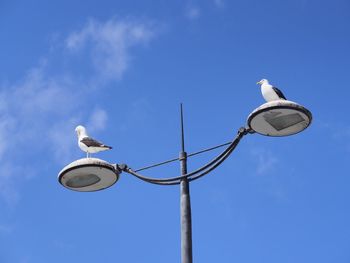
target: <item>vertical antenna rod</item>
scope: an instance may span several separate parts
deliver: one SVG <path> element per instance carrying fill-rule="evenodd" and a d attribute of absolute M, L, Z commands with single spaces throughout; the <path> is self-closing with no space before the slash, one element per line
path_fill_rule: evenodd
<path fill-rule="evenodd" d="M 189 187 L 189 183 L 187 178 L 181 180 L 180 185 L 180 199 L 181 221 L 181 263 L 193 263 L 192 254 L 192 230 L 191 215 L 190 192 Z M 183 114 L 182 102 L 180 106 L 181 114 L 181 151 L 179 155 L 180 165 L 181 171 L 181 175 L 187 174 L 187 154 L 185 151 L 184 135 Z"/>
<path fill-rule="evenodd" d="M 183 113 L 183 106 L 181 102 L 180 107 L 180 111 L 181 117 L 180 115 L 181 121 L 181 151 L 184 152 L 185 152 L 185 146 L 184 131 Z"/>

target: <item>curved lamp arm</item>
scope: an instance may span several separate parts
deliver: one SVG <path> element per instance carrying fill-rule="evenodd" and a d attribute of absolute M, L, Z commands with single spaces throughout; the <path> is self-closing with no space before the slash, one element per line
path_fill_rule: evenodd
<path fill-rule="evenodd" d="M 162 179 L 149 177 L 144 176 L 136 172 L 132 169 L 126 165 L 116 165 L 117 169 L 128 173 L 142 180 L 153 184 L 164 185 L 174 185 L 179 184 L 181 180 L 186 178 L 191 181 L 198 179 L 203 176 L 210 172 L 219 166 L 233 151 L 239 143 L 242 137 L 253 131 L 248 128 L 241 127 L 238 131 L 237 135 L 230 145 L 220 154 L 210 162 L 198 169 L 194 171 L 181 176 L 166 178 Z"/>

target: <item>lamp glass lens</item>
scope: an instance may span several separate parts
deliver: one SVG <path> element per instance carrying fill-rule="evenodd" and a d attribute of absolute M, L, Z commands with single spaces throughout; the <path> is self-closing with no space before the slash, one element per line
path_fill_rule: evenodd
<path fill-rule="evenodd" d="M 82 175 L 76 175 L 69 179 L 66 183 L 67 186 L 73 188 L 78 188 L 85 187 L 98 183 L 101 179 L 97 176 L 94 174 L 86 174 Z"/>
<path fill-rule="evenodd" d="M 292 114 L 284 115 L 271 118 L 265 118 L 266 121 L 274 128 L 278 131 L 288 128 L 301 122 L 305 121 L 305 119 L 298 113 L 294 113 Z"/>

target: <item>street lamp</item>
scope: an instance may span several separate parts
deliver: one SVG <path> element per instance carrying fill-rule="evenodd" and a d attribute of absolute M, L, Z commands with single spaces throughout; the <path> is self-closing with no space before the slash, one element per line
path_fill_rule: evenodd
<path fill-rule="evenodd" d="M 111 164 L 103 160 L 95 158 L 85 158 L 74 161 L 62 169 L 58 175 L 58 181 L 65 187 L 71 190 L 85 192 L 102 190 L 111 186 L 118 181 L 120 173 L 125 172 L 130 174 L 146 182 L 159 185 L 180 185 L 181 234 L 181 263 L 192 263 L 192 234 L 191 211 L 189 183 L 202 177 L 217 168 L 234 150 L 244 136 L 248 134 L 257 133 L 269 136 L 288 136 L 300 132 L 305 129 L 311 124 L 312 118 L 311 112 L 297 103 L 285 100 L 278 100 L 263 104 L 250 114 L 247 121 L 247 128 L 243 127 L 239 129 L 235 138 L 230 142 L 219 145 L 193 153 L 187 154 L 185 150 L 183 115 L 182 104 L 181 107 L 181 150 L 178 158 L 172 159 L 136 170 L 134 170 L 125 164 Z M 156 178 L 143 176 L 140 171 L 180 160 L 181 176 L 166 178 Z M 187 172 L 187 158 L 199 154 L 213 150 L 227 145 L 225 150 L 205 165 L 191 172 Z"/>

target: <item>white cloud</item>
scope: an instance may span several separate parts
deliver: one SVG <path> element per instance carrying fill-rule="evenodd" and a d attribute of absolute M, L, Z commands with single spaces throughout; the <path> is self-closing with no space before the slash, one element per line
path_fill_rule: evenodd
<path fill-rule="evenodd" d="M 216 7 L 221 8 L 225 6 L 225 1 L 223 0 L 213 0 Z"/>
<path fill-rule="evenodd" d="M 19 199 L 19 195 L 14 186 L 14 177 L 16 174 L 14 171 L 15 167 L 13 166 L 14 164 L 10 162 L 1 162 L 0 173 L 0 195 L 2 198 L 8 205 L 13 206 L 17 203 Z"/>
<path fill-rule="evenodd" d="M 319 130 L 320 130 L 325 134 L 329 135 L 328 139 L 329 138 L 330 138 L 332 143 L 337 143 L 337 144 L 340 148 L 338 149 L 346 150 L 344 151 L 350 152 L 350 127 L 349 123 L 345 122 L 344 123 L 331 121 L 329 120 L 322 120 L 318 119 L 316 120 L 315 120 L 313 125 Z"/>
<path fill-rule="evenodd" d="M 199 18 L 201 14 L 200 8 L 196 6 L 191 6 L 187 7 L 187 8 L 185 12 L 186 17 L 191 20 L 194 20 Z"/>
<path fill-rule="evenodd" d="M 350 125 L 349 127 L 346 123 L 346 125 L 342 125 L 343 127 L 336 129 L 334 129 L 334 131 L 332 135 L 333 138 L 337 140 L 350 139 Z"/>
<path fill-rule="evenodd" d="M 61 144 L 59 148 L 54 150 L 50 145 L 55 144 L 54 136 L 50 136 L 58 123 L 66 123 L 79 105 L 77 98 L 78 92 L 74 91 L 74 85 L 64 77 L 50 77 L 46 70 L 46 64 L 42 64 L 30 70 L 23 80 L 13 84 L 1 87 L 0 100 L 4 102 L 0 109 L 0 138 L 1 142 L 0 151 L 0 194 L 5 202 L 13 207 L 20 199 L 20 195 L 17 187 L 36 174 L 32 164 L 38 160 L 34 157 L 44 154 L 53 155 L 52 161 L 55 161 L 55 156 L 58 156 L 57 152 L 62 152 L 62 148 L 66 147 L 67 141 L 65 137 L 61 138 Z"/>
<path fill-rule="evenodd" d="M 104 78 L 112 79 L 120 79 L 128 68 L 131 60 L 130 49 L 131 48 L 137 45 L 148 43 L 155 35 L 155 31 L 150 23 L 145 23 L 130 21 L 132 20 L 119 21 L 115 19 L 112 19 L 104 23 L 101 23 L 95 20 L 90 20 L 88 24 L 79 31 L 70 34 L 66 40 L 66 47 L 70 50 L 76 52 L 83 49 L 88 49 L 90 52 L 96 72 Z"/>
<path fill-rule="evenodd" d="M 90 117 L 90 119 L 87 125 L 87 126 L 89 129 L 89 131 L 99 131 L 105 129 L 107 123 L 108 117 L 107 112 L 99 108 L 96 108 L 92 113 Z"/>
<path fill-rule="evenodd" d="M 256 165 L 257 165 L 256 169 L 256 173 L 259 175 L 262 175 L 271 172 L 274 168 L 278 162 L 278 160 L 270 151 L 256 148 L 252 150 L 252 155 L 254 156 L 254 160 L 256 160 Z"/>
<path fill-rule="evenodd" d="M 78 116 L 76 117 L 68 118 L 68 116 L 66 120 L 61 120 L 54 124 L 48 131 L 49 145 L 47 145 L 49 150 L 54 154 L 55 160 L 61 164 L 66 164 L 70 162 L 74 156 L 74 150 L 77 146 L 76 137 L 74 131 L 75 128 L 79 123 L 80 118 Z"/>
<path fill-rule="evenodd" d="M 92 19 L 83 29 L 69 35 L 65 42 L 66 47 L 71 51 L 79 52 L 82 48 L 87 48 L 91 54 L 90 63 L 94 65 L 95 71 L 84 78 L 76 77 L 68 71 L 60 72 L 56 70 L 54 75 L 50 72 L 49 68 L 56 68 L 55 61 L 48 58 L 41 60 L 38 66 L 34 67 L 18 82 L 0 86 L 0 195 L 8 204 L 13 205 L 20 199 L 19 186 L 32 177 L 36 172 L 31 167 L 39 158 L 35 156 L 45 155 L 51 158 L 52 162 L 63 164 L 71 160 L 77 152 L 76 139 L 74 128 L 81 123 L 88 123 L 88 127 L 93 131 L 100 131 L 106 128 L 108 117 L 106 111 L 89 101 L 89 97 L 97 97 L 97 89 L 89 88 L 94 85 L 94 76 L 100 80 L 99 90 L 104 87 L 100 83 L 107 83 L 121 78 L 130 65 L 131 53 L 131 48 L 148 42 L 155 34 L 151 26 L 145 23 L 112 19 L 105 22 L 99 22 Z M 72 52 L 63 52 L 54 48 L 49 52 L 56 52 L 63 56 L 73 57 Z M 24 171 L 31 176 L 22 176 Z"/>

